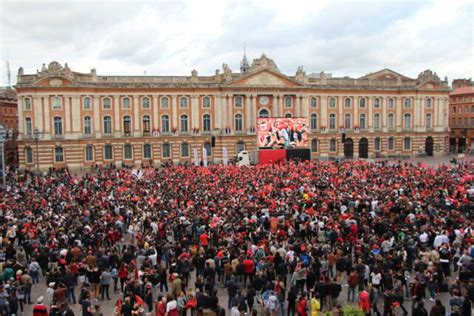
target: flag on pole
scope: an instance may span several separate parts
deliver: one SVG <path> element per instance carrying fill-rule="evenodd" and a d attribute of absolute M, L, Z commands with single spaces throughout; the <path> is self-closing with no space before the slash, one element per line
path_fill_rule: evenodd
<path fill-rule="evenodd" d="M 206 168 L 208 166 L 207 155 L 207 150 L 204 146 L 203 149 L 203 163 Z"/>
<path fill-rule="evenodd" d="M 195 166 L 199 166 L 198 151 L 198 149 L 196 148 L 193 149 L 194 162 Z"/>
<path fill-rule="evenodd" d="M 228 156 L 227 149 L 226 147 L 222 147 L 223 157 L 223 161 L 224 165 L 227 165 L 228 163 Z"/>

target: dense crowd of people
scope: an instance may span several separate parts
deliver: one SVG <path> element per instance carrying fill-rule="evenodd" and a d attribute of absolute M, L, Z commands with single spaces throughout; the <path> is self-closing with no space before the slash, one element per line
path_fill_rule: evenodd
<path fill-rule="evenodd" d="M 2 228 L 0 256 L 0 315 L 17 315 L 28 304 L 33 304 L 33 315 L 74 315 L 71 305 L 80 304 L 82 316 L 103 315 L 101 305 L 105 300 L 116 299 L 115 314 L 123 316 L 153 314 L 157 316 L 198 315 L 211 311 L 217 315 L 319 315 L 327 310 L 342 316 L 346 304 L 353 304 L 367 315 L 393 315 L 397 311 L 413 315 L 469 315 L 474 294 L 474 223 L 474 176 L 472 163 L 433 167 L 397 162 L 290 162 L 280 164 L 246 167 L 215 165 L 207 167 L 166 165 L 161 168 L 143 168 L 139 173 L 128 168 L 98 167 L 81 176 L 72 175 L 68 170 L 51 170 L 47 176 L 10 174 L 7 189 L 0 197 L 0 216 Z M 31 297 L 32 288 L 44 280 L 48 286 L 43 296 Z M 450 301 L 443 303 L 437 296 L 445 291 Z M 425 306 L 426 299 L 434 302 L 429 310 Z"/>

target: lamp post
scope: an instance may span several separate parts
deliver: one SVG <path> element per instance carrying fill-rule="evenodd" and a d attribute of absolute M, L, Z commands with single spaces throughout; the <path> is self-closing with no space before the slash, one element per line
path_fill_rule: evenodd
<path fill-rule="evenodd" d="M 2 180 L 2 191 L 5 191 L 6 187 L 6 175 L 5 168 L 4 149 L 4 145 L 7 137 L 5 128 L 0 123 L 0 146 L 1 160 Z"/>
<path fill-rule="evenodd" d="M 39 172 L 39 141 L 41 133 L 39 129 L 37 128 L 34 129 L 34 134 L 33 134 L 35 142 L 36 142 L 36 171 Z"/>

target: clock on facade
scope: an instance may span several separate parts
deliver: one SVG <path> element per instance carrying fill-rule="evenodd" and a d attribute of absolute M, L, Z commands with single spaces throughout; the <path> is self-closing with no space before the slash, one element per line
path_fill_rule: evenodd
<path fill-rule="evenodd" d="M 267 96 L 261 96 L 259 99 L 260 104 L 263 105 L 267 105 L 269 102 L 269 100 Z"/>

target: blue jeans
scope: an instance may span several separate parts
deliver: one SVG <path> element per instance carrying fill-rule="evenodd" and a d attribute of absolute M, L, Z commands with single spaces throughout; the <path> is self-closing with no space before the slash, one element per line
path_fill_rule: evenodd
<path fill-rule="evenodd" d="M 234 306 L 236 305 L 236 296 L 230 296 L 229 294 L 228 299 L 228 309 L 230 309 Z"/>
<path fill-rule="evenodd" d="M 28 303 L 28 304 L 32 304 L 31 297 L 31 286 L 25 286 L 25 294 L 24 301 Z"/>
<path fill-rule="evenodd" d="M 354 302 L 355 298 L 355 289 L 357 288 L 353 287 L 349 287 L 348 290 L 347 301 L 350 302 L 348 301 Z M 351 297 L 352 295 L 352 300 L 350 299 Z"/>
<path fill-rule="evenodd" d="M 68 303 L 76 304 L 76 300 L 74 290 L 76 289 L 73 287 L 68 287 L 67 290 L 67 295 Z"/>
<path fill-rule="evenodd" d="M 39 283 L 39 271 L 32 271 L 31 270 L 30 275 L 32 279 L 32 283 L 33 285 Z"/>

